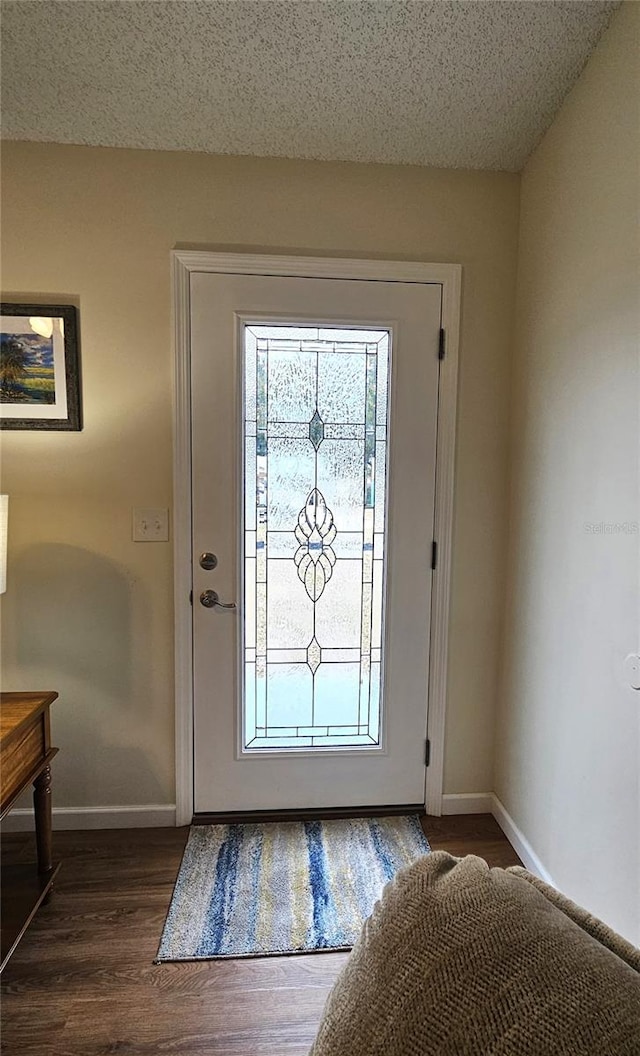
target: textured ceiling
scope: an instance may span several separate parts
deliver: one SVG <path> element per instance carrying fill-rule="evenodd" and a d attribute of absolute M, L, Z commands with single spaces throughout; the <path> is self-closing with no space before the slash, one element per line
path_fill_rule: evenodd
<path fill-rule="evenodd" d="M 619 3 L 615 2 L 435 0 L 102 0 L 6 0 L 2 4 L 2 134 L 7 138 L 82 144 L 308 158 L 411 163 L 434 166 L 518 170 L 550 122 Z"/>

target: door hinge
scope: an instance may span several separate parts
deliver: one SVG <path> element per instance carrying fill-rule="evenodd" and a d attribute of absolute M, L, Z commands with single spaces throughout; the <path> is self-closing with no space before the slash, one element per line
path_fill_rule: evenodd
<path fill-rule="evenodd" d="M 425 745 L 425 766 L 428 767 L 430 763 L 430 741 L 427 737 Z"/>
<path fill-rule="evenodd" d="M 432 540 L 431 561 L 431 569 L 434 570 L 436 569 L 437 561 L 437 542 Z"/>
<path fill-rule="evenodd" d="M 189 598 L 190 604 L 193 605 L 193 591 L 190 591 Z"/>
<path fill-rule="evenodd" d="M 445 356 L 445 330 L 441 327 L 439 333 L 439 338 L 438 357 L 441 361 Z"/>

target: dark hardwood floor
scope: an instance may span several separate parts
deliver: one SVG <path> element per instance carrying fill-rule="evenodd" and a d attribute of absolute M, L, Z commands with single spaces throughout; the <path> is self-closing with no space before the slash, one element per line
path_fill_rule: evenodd
<path fill-rule="evenodd" d="M 153 964 L 187 833 L 187 828 L 54 833 L 54 851 L 63 863 L 51 901 L 41 908 L 2 975 L 2 1053 L 6 1056 L 142 1056 L 180 1053 L 189 1056 L 300 1056 L 308 1052 L 328 991 L 349 954 L 333 953 L 226 961 Z M 493 865 L 519 864 L 518 858 L 491 816 L 461 816 L 424 820 L 424 827 L 433 849 L 446 849 L 457 855 L 477 854 Z M 3 836 L 3 862 L 28 861 L 33 855 L 32 836 Z"/>

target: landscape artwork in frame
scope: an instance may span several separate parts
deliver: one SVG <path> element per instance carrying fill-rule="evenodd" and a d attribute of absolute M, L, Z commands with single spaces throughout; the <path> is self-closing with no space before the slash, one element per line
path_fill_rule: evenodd
<path fill-rule="evenodd" d="M 0 425 L 1 429 L 78 430 L 82 428 L 81 414 L 77 316 L 76 307 L 67 305 L 20 304 L 2 302 L 0 306 Z"/>

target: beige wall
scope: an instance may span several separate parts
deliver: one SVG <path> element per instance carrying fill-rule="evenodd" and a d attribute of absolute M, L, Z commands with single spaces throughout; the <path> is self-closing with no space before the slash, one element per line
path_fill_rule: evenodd
<path fill-rule="evenodd" d="M 553 125 L 527 165 L 522 185 L 516 349 L 512 414 L 513 454 L 509 596 L 505 628 L 503 696 L 497 726 L 496 792 L 555 882 L 568 894 L 638 943 L 640 939 L 640 698 L 623 677 L 623 659 L 639 647 L 639 387 L 639 228 L 640 161 L 638 154 L 640 87 L 638 72 L 640 5 L 624 4 Z"/>
<path fill-rule="evenodd" d="M 483 791 L 491 788 L 493 760 L 493 715 L 497 684 L 497 642 L 503 581 L 506 488 L 507 394 L 520 180 L 515 175 L 433 171 L 419 168 L 287 161 L 30 144 L 6 144 L 3 159 L 3 286 L 6 296 L 76 299 L 80 307 L 85 427 L 83 433 L 4 433 L 2 488 L 11 495 L 9 588 L 4 600 L 4 686 L 8 688 L 56 687 L 61 697 L 54 710 L 55 739 L 62 749 L 56 764 L 56 803 L 69 806 L 173 802 L 172 557 L 169 544 L 132 544 L 131 507 L 171 505 L 172 406 L 169 253 L 177 244 L 457 262 L 464 266 L 463 311 L 446 788 L 450 792 Z M 427 549 L 415 561 L 430 560 Z"/>

